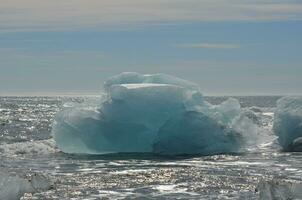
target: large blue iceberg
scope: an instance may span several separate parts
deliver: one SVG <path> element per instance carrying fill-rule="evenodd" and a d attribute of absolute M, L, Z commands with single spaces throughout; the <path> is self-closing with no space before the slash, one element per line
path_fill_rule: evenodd
<path fill-rule="evenodd" d="M 278 141 L 285 151 L 302 151 L 302 97 L 284 97 L 277 101 L 277 107 L 275 113 L 273 129 L 275 133 L 278 137 Z"/>
<path fill-rule="evenodd" d="M 238 152 L 257 134 L 257 126 L 245 115 L 236 99 L 230 99 L 219 105 L 212 105 L 204 100 L 197 85 L 188 81 L 164 74 L 144 75 L 136 73 L 124 73 L 110 78 L 103 84 L 106 94 L 97 107 L 89 106 L 82 106 L 67 108 L 57 114 L 52 131 L 57 145 L 63 152 L 70 153 L 99 154 L 123 152 L 148 152 L 162 154 L 200 154 L 207 155 Z"/>

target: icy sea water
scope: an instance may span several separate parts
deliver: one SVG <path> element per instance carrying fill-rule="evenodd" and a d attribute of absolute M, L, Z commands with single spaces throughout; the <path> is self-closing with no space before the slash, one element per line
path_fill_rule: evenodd
<path fill-rule="evenodd" d="M 27 194 L 21 199 L 164 199 L 258 199 L 258 194 L 255 190 L 257 184 L 261 179 L 280 178 L 290 180 L 302 180 L 302 154 L 281 152 L 270 131 L 273 119 L 273 113 L 276 101 L 280 97 L 260 97 L 237 97 L 243 107 L 250 108 L 256 113 L 261 126 L 269 131 L 267 136 L 272 138 L 270 142 L 264 144 L 243 154 L 207 156 L 189 156 L 166 157 L 149 154 L 117 154 L 97 156 L 73 155 L 64 154 L 56 148 L 50 134 L 51 126 L 55 113 L 63 107 L 85 101 L 95 101 L 95 98 L 71 97 L 0 97 L 0 172 L 11 173 L 16 173 L 22 176 L 27 174 L 38 173 L 44 174 L 55 186 L 49 190 L 37 192 L 32 195 Z M 214 104 L 219 103 L 227 97 L 206 97 L 208 101 Z"/>

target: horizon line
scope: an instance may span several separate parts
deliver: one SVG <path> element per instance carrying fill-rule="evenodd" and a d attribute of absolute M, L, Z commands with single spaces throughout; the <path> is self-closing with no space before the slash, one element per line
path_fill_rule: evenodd
<path fill-rule="evenodd" d="M 101 96 L 104 94 L 104 90 L 99 92 L 55 92 L 45 93 L 35 92 L 15 93 L 0 93 L 0 97 L 96 97 Z M 239 93 L 241 92 L 235 93 L 208 93 L 202 92 L 202 95 L 206 97 L 210 97 L 237 96 L 302 96 L 302 93 L 262 93 L 264 92 L 258 93 Z"/>

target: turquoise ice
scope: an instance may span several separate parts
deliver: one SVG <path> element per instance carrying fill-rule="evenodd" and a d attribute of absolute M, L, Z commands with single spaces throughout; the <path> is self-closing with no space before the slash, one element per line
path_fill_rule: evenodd
<path fill-rule="evenodd" d="M 164 74 L 144 75 L 136 73 L 124 73 L 110 78 L 104 84 L 106 95 L 96 109 L 91 106 L 83 106 L 67 108 L 57 114 L 52 131 L 57 145 L 63 152 L 70 153 L 99 154 L 123 152 L 148 152 L 162 154 L 200 154 L 207 155 L 238 152 L 247 144 L 247 140 L 257 133 L 257 126 L 249 119 L 245 117 L 239 103 L 236 99 L 230 99 L 219 105 L 212 105 L 204 100 L 197 85 L 185 80 Z"/>

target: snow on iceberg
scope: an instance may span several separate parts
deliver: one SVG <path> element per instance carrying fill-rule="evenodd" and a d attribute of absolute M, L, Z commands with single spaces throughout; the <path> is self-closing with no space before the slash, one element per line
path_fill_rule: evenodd
<path fill-rule="evenodd" d="M 125 72 L 118 75 L 111 77 L 105 81 L 104 86 L 105 89 L 110 89 L 111 85 L 128 84 L 140 84 L 145 83 L 162 84 L 166 84 L 178 86 L 194 90 L 199 90 L 199 87 L 195 84 L 189 81 L 185 80 L 179 78 L 164 74 L 145 74 L 145 75 L 134 72 Z"/>
<path fill-rule="evenodd" d="M 302 151 L 302 97 L 284 97 L 277 101 L 277 107 L 275 112 L 275 116 L 274 120 L 273 129 L 275 133 L 278 137 L 278 141 L 285 151 Z"/>
<path fill-rule="evenodd" d="M 204 100 L 197 85 L 188 81 L 162 74 L 148 75 L 143 75 L 136 73 L 124 73 L 110 78 L 104 84 L 107 95 L 98 106 L 82 106 L 65 109 L 57 114 L 52 131 L 57 145 L 63 152 L 72 153 L 98 154 L 124 152 L 148 152 L 164 154 L 202 154 L 206 155 L 237 152 L 258 134 L 257 126 L 243 113 L 239 103 L 236 99 L 230 99 L 219 105 L 212 105 Z"/>

